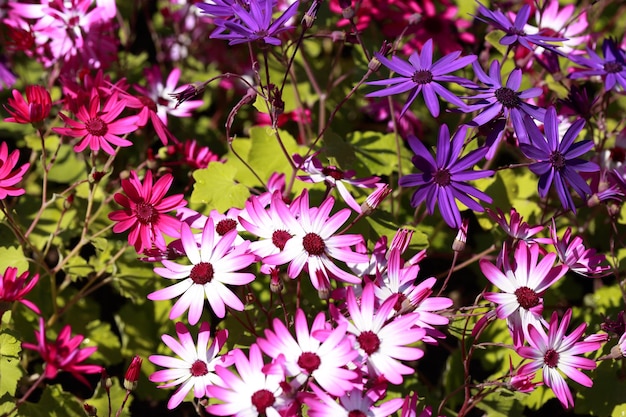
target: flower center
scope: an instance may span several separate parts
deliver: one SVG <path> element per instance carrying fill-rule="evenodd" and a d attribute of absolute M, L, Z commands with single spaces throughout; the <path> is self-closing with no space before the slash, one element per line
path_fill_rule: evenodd
<path fill-rule="evenodd" d="M 519 106 L 520 100 L 516 92 L 509 88 L 505 87 L 500 87 L 495 92 L 495 96 L 498 101 L 504 106 L 508 108 L 514 108 Z"/>
<path fill-rule="evenodd" d="M 520 36 L 526 36 L 526 34 L 524 31 L 513 26 L 509 28 L 508 32 L 511 34 L 517 35 Z"/>
<path fill-rule="evenodd" d="M 146 225 L 155 223 L 158 218 L 158 212 L 152 204 L 141 202 L 136 205 L 135 210 L 135 214 L 140 223 Z"/>
<path fill-rule="evenodd" d="M 366 414 L 364 413 L 360 410 L 353 410 L 348 413 L 348 417 L 366 417 Z"/>
<path fill-rule="evenodd" d="M 604 70 L 608 73 L 617 73 L 622 71 L 623 67 L 619 62 L 613 61 L 607 61 L 603 66 Z"/>
<path fill-rule="evenodd" d="M 380 344 L 380 340 L 376 334 L 371 331 L 365 331 L 360 334 L 357 338 L 359 345 L 365 352 L 368 356 L 375 352 L 379 349 Z"/>
<path fill-rule="evenodd" d="M 278 230 L 273 233 L 272 238 L 272 242 L 276 247 L 282 251 L 284 248 L 286 243 L 290 238 L 291 240 L 292 235 L 286 231 L 282 230 Z"/>
<path fill-rule="evenodd" d="M 550 163 L 555 169 L 560 171 L 560 170 L 564 168 L 566 164 L 565 162 L 565 158 L 561 152 L 555 151 L 550 156 L 549 161 Z"/>
<path fill-rule="evenodd" d="M 197 377 L 205 375 L 208 373 L 208 369 L 206 364 L 204 361 L 200 360 L 196 360 L 192 365 L 190 371 L 191 375 L 195 377 Z"/>
<path fill-rule="evenodd" d="M 150 110 L 154 112 L 157 112 L 157 105 L 154 100 L 146 96 L 140 96 L 139 99 L 142 104 Z"/>
<path fill-rule="evenodd" d="M 559 360 L 559 353 L 554 350 L 553 348 L 547 350 L 544 356 L 544 362 L 548 367 L 553 368 L 557 367 Z"/>
<path fill-rule="evenodd" d="M 214 271 L 213 267 L 210 263 L 204 262 L 200 262 L 193 267 L 190 273 L 190 277 L 194 283 L 202 285 L 211 282 L 214 276 Z"/>
<path fill-rule="evenodd" d="M 309 233 L 304 236 L 303 241 L 303 246 L 306 251 L 311 255 L 315 256 L 319 256 L 323 254 L 325 250 L 325 244 L 322 238 L 317 234 L 313 233 Z"/>
<path fill-rule="evenodd" d="M 427 70 L 419 70 L 414 73 L 411 80 L 417 84 L 421 84 L 421 85 L 430 83 L 433 79 L 433 75 L 431 71 Z"/>
<path fill-rule="evenodd" d="M 256 407 L 258 414 L 265 414 L 265 410 L 269 407 L 273 405 L 275 401 L 275 397 L 269 390 L 263 389 L 256 392 L 252 395 L 251 400 L 252 404 Z"/>
<path fill-rule="evenodd" d="M 108 132 L 108 128 L 105 122 L 101 118 L 97 117 L 86 121 L 85 126 L 86 130 L 93 136 L 104 136 Z"/>
<path fill-rule="evenodd" d="M 538 294 L 533 290 L 527 287 L 521 287 L 516 289 L 514 293 L 516 296 L 518 302 L 522 308 L 528 310 L 536 306 L 540 303 L 540 298 Z"/>
<path fill-rule="evenodd" d="M 611 149 L 610 150 L 610 157 L 612 161 L 617 162 L 623 163 L 626 159 L 626 149 L 617 146 Z"/>
<path fill-rule="evenodd" d="M 314 353 L 310 352 L 303 352 L 300 356 L 297 362 L 298 365 L 310 375 L 314 371 L 319 367 L 321 361 L 318 355 Z"/>
<path fill-rule="evenodd" d="M 344 179 L 344 175 L 343 171 L 342 171 L 337 168 L 333 166 L 329 166 L 322 169 L 322 173 L 326 176 L 329 176 L 336 180 L 340 180 Z"/>
<path fill-rule="evenodd" d="M 223 236 L 228 232 L 236 228 L 237 224 L 235 220 L 228 218 L 224 219 L 223 219 L 217 223 L 216 228 L 216 232 L 221 236 Z"/>
<path fill-rule="evenodd" d="M 435 172 L 434 177 L 434 182 L 438 185 L 444 187 L 449 185 L 451 181 L 451 175 L 449 171 L 450 170 L 443 168 L 445 169 L 440 169 Z"/>

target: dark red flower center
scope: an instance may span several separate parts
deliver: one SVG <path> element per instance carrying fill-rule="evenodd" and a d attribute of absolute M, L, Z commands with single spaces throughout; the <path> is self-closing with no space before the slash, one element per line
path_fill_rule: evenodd
<path fill-rule="evenodd" d="M 443 32 L 445 27 L 448 26 L 446 21 L 436 16 L 431 17 L 423 18 L 424 19 L 420 22 L 429 34 L 437 34 Z"/>
<path fill-rule="evenodd" d="M 108 128 L 106 123 L 99 117 L 94 118 L 89 120 L 85 123 L 85 128 L 91 135 L 96 136 L 104 136 L 108 132 Z"/>
<path fill-rule="evenodd" d="M 496 90 L 494 94 L 496 98 L 504 107 L 509 108 L 515 108 L 519 106 L 521 101 L 519 97 L 516 92 L 509 88 L 505 87 L 501 87 Z"/>
<path fill-rule="evenodd" d="M 313 233 L 309 233 L 304 236 L 303 241 L 303 246 L 306 251 L 311 255 L 315 256 L 319 256 L 323 254 L 325 250 L 325 244 L 322 238 L 317 234 Z"/>
<path fill-rule="evenodd" d="M 348 417 L 366 417 L 366 414 L 364 413 L 360 410 L 353 410 L 348 413 Z"/>
<path fill-rule="evenodd" d="M 207 364 L 204 361 L 200 360 L 196 360 L 192 365 L 190 371 L 191 375 L 195 377 L 206 375 L 208 372 Z"/>
<path fill-rule="evenodd" d="M 557 366 L 559 362 L 559 353 L 557 352 L 553 349 L 548 349 L 545 354 L 544 357 L 544 362 L 548 367 L 553 368 L 557 367 Z"/>
<path fill-rule="evenodd" d="M 379 349 L 380 345 L 380 340 L 376 334 L 371 331 L 365 331 L 360 334 L 357 338 L 359 345 L 365 352 L 368 356 L 375 352 Z"/>
<path fill-rule="evenodd" d="M 412 77 L 412 81 L 416 83 L 421 85 L 430 83 L 433 79 L 433 75 L 431 71 L 427 70 L 419 70 L 414 73 Z"/>
<path fill-rule="evenodd" d="M 321 363 L 320 357 L 316 354 L 311 352 L 303 352 L 300 356 L 297 362 L 301 369 L 305 370 L 309 375 L 318 368 Z"/>
<path fill-rule="evenodd" d="M 268 390 L 263 389 L 256 392 L 252 395 L 251 400 L 252 404 L 256 407 L 258 414 L 265 414 L 266 409 L 274 404 L 275 400 L 275 396 Z"/>
<path fill-rule="evenodd" d="M 611 149 L 610 150 L 610 157 L 612 161 L 617 162 L 621 162 L 623 163 L 626 159 L 626 149 L 617 146 Z"/>
<path fill-rule="evenodd" d="M 150 98 L 146 96 L 140 96 L 139 99 L 142 104 L 150 110 L 154 112 L 157 112 L 157 103 L 155 103 L 155 101 Z"/>
<path fill-rule="evenodd" d="M 272 242 L 276 247 L 282 251 L 284 248 L 288 240 L 291 239 L 292 235 L 286 231 L 282 230 L 276 230 L 272 235 Z"/>
<path fill-rule="evenodd" d="M 155 223 L 158 218 L 159 213 L 158 212 L 153 205 L 145 202 L 142 202 L 137 204 L 135 208 L 135 212 L 136 216 L 140 223 L 145 225 L 149 225 Z"/>
<path fill-rule="evenodd" d="M 344 179 L 344 172 L 341 170 L 333 166 L 329 166 L 322 169 L 322 173 L 326 176 L 330 176 L 336 180 L 340 180 Z"/>
<path fill-rule="evenodd" d="M 603 66 L 604 70 L 608 73 L 617 73 L 622 71 L 623 67 L 621 63 L 614 61 L 607 61 Z"/>
<path fill-rule="evenodd" d="M 550 156 L 549 161 L 550 163 L 554 168 L 555 169 L 560 171 L 562 169 L 566 166 L 566 160 L 562 153 L 558 152 L 560 151 L 554 151 Z"/>
<path fill-rule="evenodd" d="M 516 296 L 518 302 L 522 308 L 528 310 L 536 306 L 540 303 L 540 298 L 538 294 L 533 290 L 527 287 L 521 287 L 516 289 L 514 293 Z"/>
<path fill-rule="evenodd" d="M 228 232 L 234 229 L 236 229 L 237 223 L 234 219 L 226 218 L 219 221 L 216 226 L 216 232 L 221 236 L 223 236 Z"/>
<path fill-rule="evenodd" d="M 435 183 L 443 187 L 448 186 L 451 182 L 451 175 L 448 169 L 444 168 L 436 171 L 433 178 Z"/>
<path fill-rule="evenodd" d="M 213 267 L 210 263 L 204 262 L 200 262 L 193 267 L 190 273 L 190 277 L 194 283 L 202 285 L 211 282 L 214 276 L 214 271 Z"/>

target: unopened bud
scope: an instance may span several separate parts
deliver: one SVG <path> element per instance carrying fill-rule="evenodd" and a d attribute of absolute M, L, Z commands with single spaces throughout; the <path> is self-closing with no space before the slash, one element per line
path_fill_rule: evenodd
<path fill-rule="evenodd" d="M 404 253 L 410 242 L 414 232 L 412 230 L 401 228 L 395 234 L 390 245 L 388 253 L 390 253 L 392 249 L 397 248 L 400 253 Z"/>
<path fill-rule="evenodd" d="M 105 369 L 103 368 L 101 372 L 101 385 L 104 387 L 107 392 L 109 392 L 111 387 L 112 387 L 113 383 L 111 379 Z"/>
<path fill-rule="evenodd" d="M 84 403 L 83 406 L 84 409 L 88 417 L 97 417 L 97 408 L 86 403 Z"/>
<path fill-rule="evenodd" d="M 89 182 L 95 184 L 95 183 L 99 183 L 102 178 L 106 175 L 106 173 L 101 171 L 97 171 L 94 167 L 89 176 Z"/>
<path fill-rule="evenodd" d="M 321 2 L 320 0 L 314 0 L 307 12 L 305 14 L 301 22 L 304 29 L 308 29 L 312 27 L 317 15 Z"/>
<path fill-rule="evenodd" d="M 469 218 L 464 218 L 452 245 L 452 250 L 456 252 L 461 252 L 465 249 L 469 222 Z"/>
<path fill-rule="evenodd" d="M 202 93 L 203 93 L 207 85 L 206 81 L 205 83 L 193 83 L 186 86 L 182 91 L 175 93 L 168 94 L 173 98 L 177 100 L 175 107 L 176 108 L 182 103 L 193 98 Z"/>
<path fill-rule="evenodd" d="M 123 383 L 124 387 L 127 391 L 133 391 L 137 388 L 139 376 L 140 374 L 142 362 L 142 358 L 138 356 L 134 356 L 126 372 Z"/>
<path fill-rule="evenodd" d="M 277 268 L 272 268 L 270 272 L 270 291 L 273 293 L 278 294 L 282 291 L 283 287 L 283 284 L 281 279 L 280 278 L 279 273 L 279 269 Z"/>
<path fill-rule="evenodd" d="M 374 54 L 374 55 L 368 64 L 368 69 L 373 72 L 377 72 L 381 65 L 379 57 L 384 57 L 389 53 L 391 49 L 391 44 L 384 40 L 382 45 L 378 52 Z"/>
<path fill-rule="evenodd" d="M 70 209 L 73 203 L 75 195 L 76 194 L 72 193 L 63 201 L 63 206 L 65 210 L 66 210 Z"/>
<path fill-rule="evenodd" d="M 352 1 L 350 0 L 339 0 L 339 5 L 342 9 L 342 17 L 349 20 L 353 18 L 355 14 L 354 9 L 352 6 Z"/>
<path fill-rule="evenodd" d="M 346 40 L 346 36 L 345 32 L 339 31 L 335 31 L 331 32 L 330 36 L 333 42 L 337 42 Z"/>
<path fill-rule="evenodd" d="M 390 187 L 386 184 L 377 184 L 377 189 L 368 196 L 365 201 L 361 206 L 361 211 L 363 215 L 368 215 L 372 213 L 392 191 Z"/>

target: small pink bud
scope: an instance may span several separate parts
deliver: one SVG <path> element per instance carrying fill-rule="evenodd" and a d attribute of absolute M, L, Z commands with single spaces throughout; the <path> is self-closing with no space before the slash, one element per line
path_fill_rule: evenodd
<path fill-rule="evenodd" d="M 135 390 L 137 387 L 142 364 L 142 358 L 138 356 L 134 356 L 126 372 L 123 385 L 126 390 L 131 391 Z"/>
<path fill-rule="evenodd" d="M 470 219 L 464 218 L 456 236 L 453 242 L 452 247 L 453 251 L 457 252 L 461 252 L 465 249 L 469 222 Z"/>

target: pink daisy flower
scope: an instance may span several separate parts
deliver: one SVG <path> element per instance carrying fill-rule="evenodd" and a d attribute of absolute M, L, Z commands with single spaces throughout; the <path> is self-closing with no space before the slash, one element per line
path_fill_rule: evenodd
<path fill-rule="evenodd" d="M 81 139 L 74 147 L 74 152 L 80 152 L 89 147 L 94 153 L 101 149 L 110 155 L 115 154 L 115 150 L 111 145 L 123 147 L 131 146 L 132 142 L 119 136 L 134 132 L 137 128 L 138 116 L 130 116 L 116 120 L 126 106 L 125 101 L 119 100 L 117 93 L 113 93 L 106 101 L 103 108 L 101 109 L 100 97 L 93 91 L 88 107 L 82 105 L 75 115 L 80 121 L 76 121 L 61 113 L 59 115 L 65 123 L 66 127 L 52 128 L 56 133 Z"/>
<path fill-rule="evenodd" d="M 576 273 L 585 276 L 597 276 L 604 273 L 611 268 L 609 265 L 601 265 L 606 259 L 605 254 L 598 254 L 594 248 L 586 248 L 582 238 L 578 236 L 572 237 L 572 231 L 569 226 L 564 233 L 562 238 L 559 238 L 554 218 L 550 228 L 551 242 L 556 250 L 559 260 L 571 270 Z"/>
<path fill-rule="evenodd" d="M 264 262 L 271 265 L 281 265 L 289 262 L 288 271 L 289 278 L 296 278 L 306 266 L 312 283 L 317 290 L 326 291 L 330 289 L 330 278 L 335 278 L 342 281 L 352 283 L 360 283 L 360 279 L 336 266 L 331 259 L 332 258 L 345 262 L 360 263 L 367 262 L 368 258 L 365 254 L 353 252 L 350 247 L 362 241 L 364 237 L 352 234 L 344 235 L 334 235 L 350 216 L 350 209 L 341 210 L 329 218 L 334 202 L 332 197 L 327 198 L 319 208 L 310 208 L 308 193 L 305 189 L 300 199 L 299 212 L 299 219 L 286 207 L 276 206 L 281 219 L 294 236 L 286 242 L 282 252 L 263 258 Z"/>
<path fill-rule="evenodd" d="M 254 274 L 248 273 L 236 272 L 249 266 L 255 259 L 254 255 L 247 252 L 247 243 L 232 247 L 238 233 L 233 229 L 218 240 L 215 236 L 213 220 L 209 218 L 203 230 L 199 248 L 189 225 L 182 222 L 181 241 L 190 265 L 183 265 L 167 260 L 162 261 L 164 268 L 154 268 L 155 273 L 167 279 L 182 280 L 174 285 L 154 292 L 148 295 L 149 300 L 166 300 L 181 296 L 172 308 L 169 319 L 176 319 L 188 310 L 188 320 L 191 325 L 195 325 L 201 317 L 204 308 L 205 294 L 213 312 L 222 319 L 226 314 L 226 305 L 237 311 L 241 311 L 245 308 L 240 299 L 226 285 L 246 285 L 255 279 Z"/>
<path fill-rule="evenodd" d="M 292 383 L 296 388 L 302 385 L 312 377 L 323 389 L 333 395 L 339 396 L 352 389 L 355 384 L 351 381 L 357 378 L 357 373 L 344 368 L 359 354 L 352 347 L 352 341 L 346 337 L 347 323 L 340 324 L 337 328 L 331 330 L 323 313 L 319 313 L 312 324 L 310 332 L 304 311 L 297 309 L 295 319 L 295 340 L 285 325 L 278 319 L 273 320 L 273 331 L 265 329 L 265 338 L 257 338 L 257 344 L 271 358 L 277 358 L 286 371 L 287 376 L 295 376 L 296 384 Z"/>
<path fill-rule="evenodd" d="M 32 290 L 39 280 L 39 275 L 35 274 L 29 278 L 29 272 L 25 271 L 17 277 L 17 268 L 11 267 L 7 267 L 4 273 L 0 277 L 0 317 L 4 311 L 3 303 L 7 303 L 20 302 L 38 314 L 41 314 L 39 308 L 32 302 L 24 299 L 25 296 Z M 7 308 L 12 308 L 9 303 Z"/>
<path fill-rule="evenodd" d="M 162 340 L 179 358 L 161 355 L 152 355 L 148 358 L 152 363 L 169 369 L 159 370 L 150 375 L 149 379 L 153 382 L 167 382 L 158 388 L 168 388 L 181 385 L 168 401 L 168 409 L 175 409 L 193 388 L 194 398 L 202 398 L 207 396 L 206 387 L 213 384 L 221 383 L 221 379 L 215 374 L 215 365 L 229 366 L 232 362 L 228 356 L 220 356 L 219 353 L 223 348 L 228 335 L 226 330 L 218 330 L 212 341 L 209 343 L 211 336 L 209 324 L 205 322 L 201 324 L 196 345 L 186 325 L 179 322 L 175 324 L 179 341 L 168 335 L 162 335 Z"/>
<path fill-rule="evenodd" d="M 401 398 L 394 398 L 378 406 L 374 406 L 375 401 L 366 393 L 355 389 L 340 397 L 338 402 L 312 383 L 311 387 L 316 396 L 304 397 L 305 404 L 309 407 L 308 413 L 309 417 L 387 417 L 393 415 L 396 411 L 402 407 L 404 400 Z"/>
<path fill-rule="evenodd" d="M 518 244 L 514 254 L 515 263 L 512 267 L 508 261 L 508 256 L 504 256 L 503 272 L 484 258 L 480 262 L 480 268 L 487 279 L 503 291 L 499 293 L 487 292 L 484 296 L 487 300 L 497 303 L 496 314 L 498 318 L 506 320 L 516 346 L 523 345 L 528 325 L 540 327 L 544 321 L 542 317 L 543 305 L 542 294 L 568 271 L 564 265 L 554 266 L 556 254 L 550 253 L 539 260 L 540 247 L 536 244 Z"/>
<path fill-rule="evenodd" d="M 356 342 L 355 347 L 372 375 L 383 377 L 390 382 L 398 385 L 402 383 L 404 375 L 414 374 L 415 370 L 401 363 L 400 360 L 416 360 L 421 358 L 425 352 L 417 348 L 408 346 L 422 339 L 425 335 L 426 330 L 413 326 L 418 314 L 412 313 L 388 320 L 397 300 L 396 296 L 387 299 L 380 307 L 376 308 L 375 303 L 374 284 L 368 283 L 364 288 L 359 302 L 356 297 L 354 289 L 349 287 L 347 293 L 347 307 L 351 321 L 341 315 L 336 319 L 340 322 L 348 322 L 348 332 L 354 334 Z"/>
<path fill-rule="evenodd" d="M 153 185 L 152 172 L 148 170 L 142 184 L 135 171 L 131 171 L 130 178 L 121 180 L 122 187 L 126 195 L 119 193 L 114 194 L 115 201 L 125 208 L 108 214 L 109 219 L 119 222 L 113 227 L 113 233 L 120 233 L 130 229 L 128 242 L 134 246 L 137 253 L 141 253 L 155 245 L 159 249 L 163 251 L 167 248 L 162 233 L 177 238 L 179 234 L 180 222 L 173 217 L 166 215 L 166 213 L 186 205 L 183 194 L 166 197 L 165 196 L 172 184 L 173 178 L 172 174 L 167 174 L 157 180 Z"/>
<path fill-rule="evenodd" d="M 562 374 L 587 387 L 591 387 L 594 383 L 591 379 L 577 368 L 589 370 L 597 368 L 594 360 L 577 356 L 581 354 L 598 350 L 601 346 L 601 342 L 579 341 L 588 324 L 582 323 L 569 335 L 565 335 L 573 311 L 568 308 L 559 325 L 557 312 L 553 313 L 550 321 L 548 335 L 542 326 L 528 325 L 529 336 L 527 341 L 531 346 L 521 346 L 517 348 L 517 354 L 532 361 L 524 365 L 519 370 L 519 374 L 527 374 L 542 369 L 544 383 L 553 390 L 556 396 L 565 408 L 573 407 L 574 401 L 571 392 Z"/>
<path fill-rule="evenodd" d="M 210 405 L 205 409 L 208 413 L 219 416 L 248 417 L 262 416 L 271 417 L 280 417 L 280 411 L 288 407 L 290 401 L 283 396 L 282 385 L 285 377 L 278 367 L 268 367 L 264 364 L 261 351 L 257 344 L 251 344 L 248 359 L 241 349 L 235 349 L 231 354 L 236 368 L 237 374 L 226 368 L 221 366 L 216 367 L 216 372 L 223 382 L 218 385 L 208 385 L 206 389 L 208 395 L 223 403 Z"/>
<path fill-rule="evenodd" d="M 15 169 L 19 160 L 19 150 L 14 150 L 9 155 L 8 148 L 8 144 L 3 140 L 0 144 L 0 200 L 7 198 L 9 196 L 13 197 L 23 195 L 26 191 L 22 188 L 17 188 L 16 186 L 22 179 L 24 175 L 31 165 L 28 163 L 21 165 L 19 168 Z"/>

